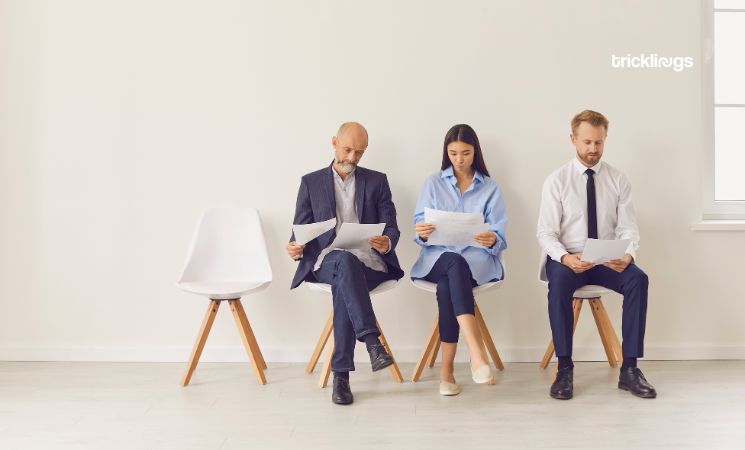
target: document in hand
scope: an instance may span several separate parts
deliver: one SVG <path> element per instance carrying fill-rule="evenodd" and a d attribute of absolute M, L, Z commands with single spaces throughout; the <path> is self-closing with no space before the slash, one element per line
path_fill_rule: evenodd
<path fill-rule="evenodd" d="M 295 236 L 295 240 L 297 244 L 303 245 L 311 241 L 326 232 L 332 229 L 336 226 L 337 218 L 333 218 L 325 221 L 308 224 L 293 225 L 293 231 Z"/>
<path fill-rule="evenodd" d="M 386 223 L 372 224 L 364 224 L 344 222 L 341 226 L 334 241 L 330 246 L 331 248 L 344 249 L 356 249 L 369 250 L 371 247 L 367 240 L 371 237 L 382 235 Z"/>
<path fill-rule="evenodd" d="M 456 246 L 471 246 L 485 248 L 474 240 L 474 235 L 488 231 L 488 224 L 484 223 L 484 218 L 482 214 L 476 213 L 471 213 L 449 212 L 429 208 L 425 208 L 424 213 L 424 221 L 435 225 L 435 229 L 428 239 L 428 243 L 433 245 Z"/>
<path fill-rule="evenodd" d="M 581 258 L 582 261 L 591 262 L 597 265 L 612 260 L 622 258 L 625 254 L 631 241 L 630 239 L 610 240 L 587 239 Z"/>

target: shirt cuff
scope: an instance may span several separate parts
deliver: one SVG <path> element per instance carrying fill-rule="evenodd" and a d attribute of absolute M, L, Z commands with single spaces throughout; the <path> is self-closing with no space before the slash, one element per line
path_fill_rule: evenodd
<path fill-rule="evenodd" d="M 419 235 L 415 233 L 414 240 L 414 242 L 421 246 L 427 246 L 429 245 L 427 241 L 423 241 L 419 236 Z"/>
<path fill-rule="evenodd" d="M 549 257 L 553 260 L 560 263 L 563 256 L 569 253 L 563 248 L 553 248 L 548 251 L 548 253 Z"/>
<path fill-rule="evenodd" d="M 633 260 L 632 259 L 632 263 L 636 261 L 637 258 L 636 251 L 634 248 L 634 244 L 635 243 L 631 242 L 628 247 L 626 251 L 626 253 L 627 253 L 632 256 Z"/>

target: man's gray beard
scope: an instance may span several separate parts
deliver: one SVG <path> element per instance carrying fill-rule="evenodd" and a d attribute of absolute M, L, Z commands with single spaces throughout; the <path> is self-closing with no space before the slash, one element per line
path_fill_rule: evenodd
<path fill-rule="evenodd" d="M 346 174 L 350 174 L 356 167 L 357 166 L 353 164 L 337 162 L 337 166 L 340 170 Z"/>

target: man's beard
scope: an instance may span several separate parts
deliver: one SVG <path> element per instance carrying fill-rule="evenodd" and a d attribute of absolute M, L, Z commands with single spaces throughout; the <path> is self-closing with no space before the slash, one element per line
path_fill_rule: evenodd
<path fill-rule="evenodd" d="M 336 164 L 339 169 L 346 174 L 349 174 L 355 170 L 356 166 L 356 164 L 340 161 L 336 161 Z"/>

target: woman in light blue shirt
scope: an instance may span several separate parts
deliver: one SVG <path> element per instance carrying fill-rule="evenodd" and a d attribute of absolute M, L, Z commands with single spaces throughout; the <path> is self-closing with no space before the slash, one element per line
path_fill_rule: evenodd
<path fill-rule="evenodd" d="M 477 135 L 468 124 L 454 125 L 447 133 L 444 142 L 441 171 L 430 176 L 425 182 L 418 200 L 414 217 L 416 236 L 414 241 L 422 247 L 420 254 L 411 271 L 411 279 L 423 279 L 437 284 L 437 297 L 439 313 L 439 329 L 442 353 L 442 363 L 440 375 L 440 394 L 445 395 L 456 395 L 461 391 L 453 376 L 453 364 L 460 330 L 467 341 L 471 364 L 472 379 L 479 384 L 493 382 L 493 377 L 475 318 L 473 287 L 503 278 L 503 271 L 499 259 L 499 253 L 506 248 L 504 229 L 507 221 L 506 211 L 499 186 L 489 177 Z M 473 240 L 481 246 L 453 246 L 431 245 L 426 241 L 435 229 L 435 225 L 424 222 L 424 207 L 445 211 L 482 214 L 489 231 L 475 235 Z"/>

